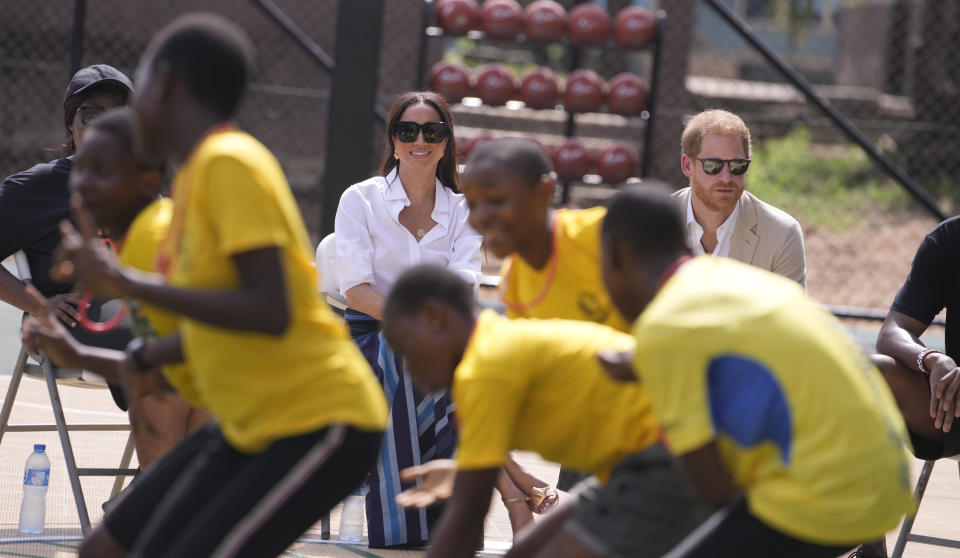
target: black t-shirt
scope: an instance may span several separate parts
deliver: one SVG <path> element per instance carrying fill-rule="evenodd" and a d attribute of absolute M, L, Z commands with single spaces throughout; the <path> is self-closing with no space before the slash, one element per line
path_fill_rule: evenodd
<path fill-rule="evenodd" d="M 925 324 L 930 324 L 934 318 L 942 309 L 947 308 L 946 323 L 945 344 L 947 355 L 960 363 L 960 325 L 954 325 L 952 308 L 960 312 L 960 215 L 942 222 L 923 239 L 915 255 L 909 276 L 897 294 L 891 308 Z"/>
<path fill-rule="evenodd" d="M 47 296 L 69 292 L 71 284 L 55 282 L 50 276 L 53 254 L 61 239 L 59 224 L 62 220 L 70 218 L 68 181 L 72 160 L 68 158 L 61 158 L 50 162 L 39 164 L 29 169 L 6 178 L 0 186 L 0 260 L 22 250 L 27 256 L 34 284 L 40 292 Z"/>

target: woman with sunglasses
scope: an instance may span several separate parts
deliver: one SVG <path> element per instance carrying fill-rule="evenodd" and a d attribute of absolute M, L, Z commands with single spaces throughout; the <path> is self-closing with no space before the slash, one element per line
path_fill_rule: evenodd
<path fill-rule="evenodd" d="M 72 335 L 85 344 L 101 347 L 123 349 L 132 337 L 129 328 L 121 327 L 105 333 L 97 334 L 78 326 L 80 295 L 73 292 L 73 285 L 54 281 L 50 275 L 54 251 L 60 243 L 59 223 L 71 219 L 68 181 L 76 152 L 83 141 L 86 128 L 96 116 L 112 108 L 126 104 L 133 85 L 126 75 L 109 65 L 99 64 L 80 69 L 69 82 L 63 103 L 66 138 L 63 147 L 65 156 L 7 177 L 0 186 L 0 260 L 22 250 L 27 255 L 33 285 L 52 302 L 58 318 L 67 325 Z M 43 310 L 37 301 L 28 295 L 23 282 L 5 268 L 0 267 L 0 300 L 12 305 L 29 314 L 35 314 Z M 127 405 L 116 378 L 107 378 L 114 399 L 120 408 L 126 410 Z M 99 303 L 88 309 L 87 315 L 94 320 L 99 319 Z"/>
<path fill-rule="evenodd" d="M 335 231 L 340 287 L 349 307 L 344 314 L 352 334 L 380 381 L 391 406 L 391 427 L 387 429 L 376 469 L 371 472 L 366 496 L 369 546 L 423 545 L 429 537 L 429 526 L 439 515 L 438 510 L 405 510 L 396 505 L 395 497 L 402 489 L 399 471 L 434 458 L 452 457 L 455 444 L 449 397 L 417 393 L 403 369 L 402 358 L 394 355 L 384 340 L 380 326 L 385 298 L 397 277 L 407 268 L 424 263 L 446 267 L 477 289 L 481 275 L 481 237 L 467 224 L 468 209 L 460 190 L 452 112 L 441 96 L 430 92 L 412 92 L 401 95 L 393 104 L 387 121 L 384 153 L 378 175 L 348 188 L 342 195 L 336 216 Z"/>

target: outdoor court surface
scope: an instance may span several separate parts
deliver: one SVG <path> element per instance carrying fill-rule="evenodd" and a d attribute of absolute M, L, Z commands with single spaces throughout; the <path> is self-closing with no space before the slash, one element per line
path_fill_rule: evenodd
<path fill-rule="evenodd" d="M 80 527 L 56 432 L 40 433 L 6 433 L 0 444 L 0 557 L 75 557 L 80 537 Z M 914 528 L 915 533 L 935 537 L 960 539 L 960 478 L 956 462 L 943 460 L 935 467 Z M 17 532 L 23 465 L 34 443 L 45 443 L 51 462 L 51 478 L 47 501 L 46 530 L 40 537 L 28 537 Z M 126 416 L 115 407 L 106 390 L 60 387 L 67 422 L 102 423 L 123 421 Z M 119 432 L 80 432 L 71 434 L 79 467 L 115 467 L 119 462 L 127 434 Z M 319 524 L 283 555 L 291 558 L 340 557 L 421 557 L 422 551 L 382 551 L 321 541 Z M 11 419 L 12 424 L 53 422 L 44 383 L 24 377 Z M 0 398 L 6 393 L 9 375 L 19 348 L 19 312 L 4 304 L 0 304 Z M 509 546 L 510 531 L 505 512 L 498 498 L 492 503 L 485 527 L 485 552 L 477 555 L 498 556 Z M 113 478 L 86 477 L 82 480 L 89 516 L 94 525 L 102 516 L 101 503 L 108 498 Z M 935 547 L 917 543 L 909 543 L 905 556 L 913 558 L 960 558 L 960 549 Z M 558 466 L 542 461 L 534 454 L 520 454 L 521 462 L 551 484 L 557 480 Z M 335 540 L 339 516 L 336 508 L 331 515 L 333 535 Z M 896 531 L 887 535 L 888 548 L 892 550 L 896 535 Z M 923 462 L 914 461 L 914 480 Z M 857 337 L 863 341 L 869 334 L 859 331 Z"/>

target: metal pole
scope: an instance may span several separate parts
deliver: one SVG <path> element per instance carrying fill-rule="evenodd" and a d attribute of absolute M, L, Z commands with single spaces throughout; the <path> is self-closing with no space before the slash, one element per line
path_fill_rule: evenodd
<path fill-rule="evenodd" d="M 371 109 L 376 106 L 380 49 L 381 26 L 383 17 L 383 0 L 340 0 L 337 19 L 336 53 L 341 56 L 349 56 L 349 63 L 337 64 L 332 81 L 326 142 L 325 169 L 322 185 L 321 234 L 325 236 L 333 231 L 337 205 L 344 190 L 352 184 L 369 177 L 373 158 L 374 130 Z"/>
<path fill-rule="evenodd" d="M 71 47 L 71 55 L 70 70 L 71 76 L 79 70 L 82 66 L 86 8 L 86 0 L 75 0 L 73 24 Z"/>
<path fill-rule="evenodd" d="M 426 33 L 426 29 L 433 20 L 434 8 L 435 0 L 427 0 L 423 2 L 422 17 L 418 49 L 418 55 L 415 86 L 417 90 L 424 90 L 425 86 L 426 62 L 427 50 L 429 38 Z"/>
<path fill-rule="evenodd" d="M 641 167 L 641 176 L 645 178 L 650 176 L 654 162 L 653 141 L 654 121 L 656 114 L 657 93 L 659 88 L 663 30 L 665 26 L 666 12 L 660 9 L 657 13 L 651 80 L 651 87 L 648 106 L 648 118 L 645 125 L 643 148 L 643 155 Z"/>
<path fill-rule="evenodd" d="M 827 100 L 815 92 L 813 85 L 760 39 L 741 18 L 720 0 L 704 0 L 724 19 L 752 46 L 769 62 L 790 80 L 804 95 L 812 103 L 828 116 L 852 141 L 856 143 L 889 175 L 899 182 L 920 204 L 941 221 L 947 218 L 935 200 L 926 193 L 911 177 L 870 142 L 868 138 Z"/>

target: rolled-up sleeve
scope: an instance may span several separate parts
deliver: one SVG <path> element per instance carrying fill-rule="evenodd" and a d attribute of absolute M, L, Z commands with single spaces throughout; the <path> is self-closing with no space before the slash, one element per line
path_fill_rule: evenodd
<path fill-rule="evenodd" d="M 465 201 L 461 201 L 454 215 L 453 230 L 455 235 L 449 260 L 448 269 L 455 273 L 473 286 L 475 295 L 479 293 L 479 286 L 482 275 L 481 268 L 482 261 L 481 250 L 482 236 L 469 225 L 467 221 L 469 215 Z"/>
<path fill-rule="evenodd" d="M 370 213 L 368 204 L 359 191 L 354 188 L 348 188 L 341 197 L 335 220 L 335 235 L 339 280 L 341 292 L 344 293 L 351 288 L 364 283 L 375 284 L 373 266 L 374 246 L 367 222 L 367 218 Z"/>

